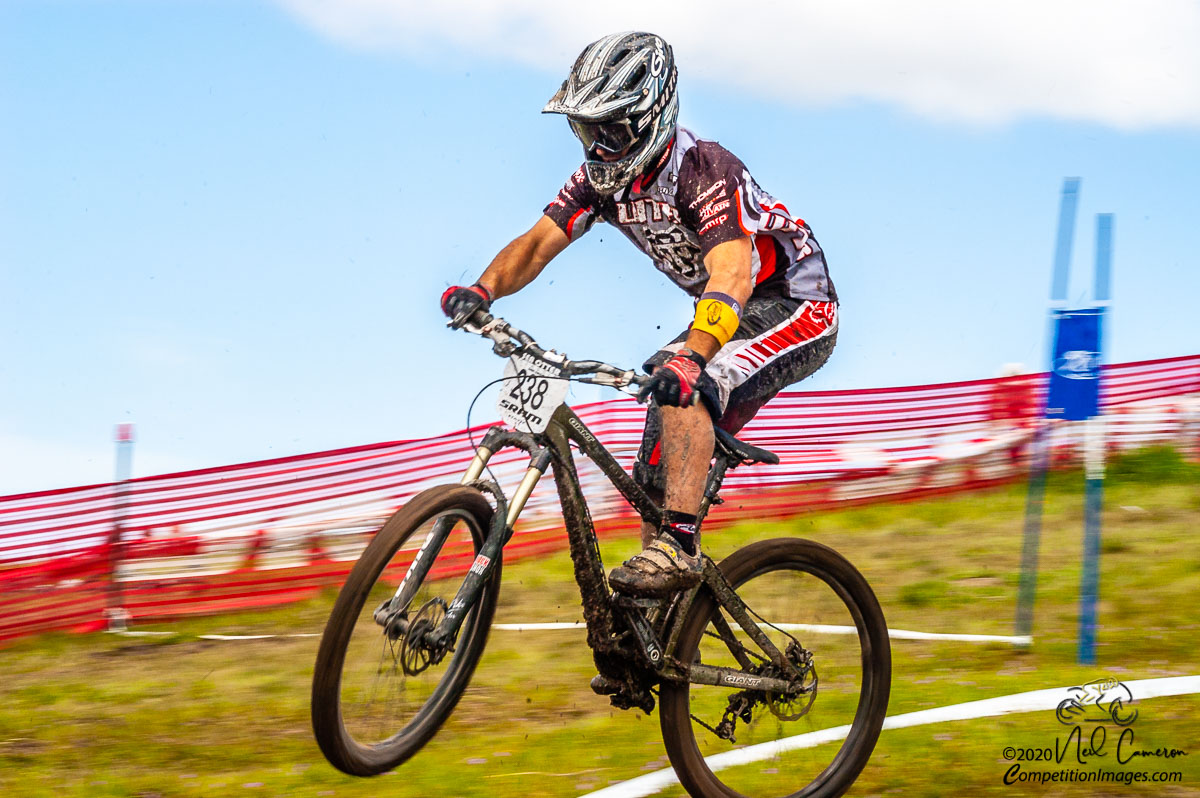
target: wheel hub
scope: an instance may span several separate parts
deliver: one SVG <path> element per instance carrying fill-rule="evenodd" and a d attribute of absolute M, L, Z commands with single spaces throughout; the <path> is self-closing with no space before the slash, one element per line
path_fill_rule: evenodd
<path fill-rule="evenodd" d="M 439 597 L 434 597 L 425 603 L 408 622 L 401 641 L 400 662 L 403 671 L 406 675 L 415 676 L 443 659 L 449 647 L 445 645 L 437 645 L 431 642 L 434 633 L 446 615 L 447 603 Z"/>

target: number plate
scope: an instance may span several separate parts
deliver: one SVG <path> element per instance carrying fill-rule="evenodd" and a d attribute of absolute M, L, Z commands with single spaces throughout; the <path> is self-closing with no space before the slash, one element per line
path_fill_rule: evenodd
<path fill-rule="evenodd" d="M 561 376 L 561 371 L 553 365 L 526 355 L 518 355 L 508 359 L 504 371 L 505 380 L 502 382 L 497 407 L 502 419 L 517 431 L 539 433 L 545 430 L 552 414 L 564 402 L 569 389 L 569 382 L 565 379 L 554 379 Z"/>

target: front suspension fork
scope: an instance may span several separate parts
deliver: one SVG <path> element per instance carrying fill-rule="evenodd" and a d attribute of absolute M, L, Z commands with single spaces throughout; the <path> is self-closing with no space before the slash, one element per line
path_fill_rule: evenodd
<path fill-rule="evenodd" d="M 492 483 L 482 483 L 481 487 L 493 495 L 497 503 L 497 509 L 482 546 L 440 624 L 430 635 L 428 642 L 433 647 L 448 647 L 455 638 L 466 616 L 494 569 L 502 548 L 511 536 L 515 523 L 537 484 L 550 464 L 550 453 L 535 443 L 529 436 L 493 427 L 485 436 L 460 482 L 465 485 L 477 482 L 494 452 L 505 445 L 515 445 L 530 452 L 530 464 L 511 501 L 506 502 L 500 488 Z M 375 621 L 385 628 L 407 609 L 454 526 L 454 517 L 438 518 L 411 564 L 395 595 L 375 612 Z"/>
<path fill-rule="evenodd" d="M 374 619 L 379 625 L 387 627 L 390 621 L 407 609 L 417 591 L 427 575 L 432 563 L 437 557 L 455 524 L 455 517 L 446 516 L 437 519 L 411 563 L 394 595 L 375 610 Z M 493 453 L 486 445 L 481 445 L 460 481 L 463 485 L 473 482 L 479 478 Z"/>

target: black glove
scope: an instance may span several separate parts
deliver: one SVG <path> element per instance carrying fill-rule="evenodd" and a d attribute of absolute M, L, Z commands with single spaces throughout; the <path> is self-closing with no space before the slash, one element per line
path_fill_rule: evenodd
<path fill-rule="evenodd" d="M 659 405 L 686 407 L 690 406 L 697 396 L 696 385 L 707 364 L 707 360 L 702 356 L 685 347 L 664 364 L 655 370 L 650 380 L 639 391 L 638 400 L 644 402 L 652 395 Z"/>
<path fill-rule="evenodd" d="M 475 311 L 480 309 L 487 311 L 490 307 L 492 296 L 488 290 L 478 282 L 469 287 L 459 286 L 452 286 L 445 291 L 441 298 L 441 308 L 446 315 L 451 318 L 450 326 L 455 329 L 461 328 L 470 318 Z"/>

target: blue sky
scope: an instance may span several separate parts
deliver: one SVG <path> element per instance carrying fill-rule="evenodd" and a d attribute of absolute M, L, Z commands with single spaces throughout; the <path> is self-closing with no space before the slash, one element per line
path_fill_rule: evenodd
<path fill-rule="evenodd" d="M 434 434 L 463 426 L 469 397 L 504 367 L 478 339 L 445 330 L 436 301 L 447 284 L 474 279 L 498 249 L 533 223 L 581 157 L 562 119 L 538 114 L 583 44 L 609 31 L 644 26 L 672 39 L 681 65 L 681 121 L 739 154 L 762 185 L 810 223 L 826 251 L 842 301 L 841 341 L 830 363 L 802 387 L 840 389 L 987 377 L 1008 361 L 1042 367 L 1055 218 L 1063 176 L 1083 178 L 1072 299 L 1084 301 L 1097 211 L 1117 214 L 1109 361 L 1200 352 L 1197 188 L 1200 183 L 1200 64 L 1191 53 L 1200 19 L 1193 4 L 1150 2 L 1135 26 L 1107 5 L 1009 3 L 1006 17 L 941 14 L 942 30 L 919 22 L 946 9 L 931 0 L 908 5 L 914 22 L 793 3 L 813 15 L 801 29 L 755 28 L 760 41 L 728 36 L 728 21 L 697 3 L 682 22 L 617 1 L 611 20 L 594 14 L 574 25 L 563 5 L 526 0 L 507 6 L 456 1 L 436 8 L 381 1 L 9 3 L 0 6 L 0 459 L 0 494 L 109 480 L 113 469 L 112 425 L 132 420 L 139 431 L 133 471 L 142 475 Z M 497 312 L 568 354 L 634 365 L 688 323 L 692 304 L 613 230 L 598 225 L 521 294 L 500 302 Z M 1024 54 L 1013 44 L 1036 27 Z M 475 419 L 494 417 L 489 398 Z"/>

